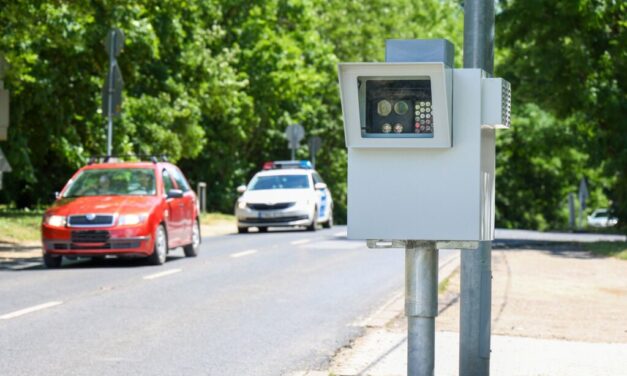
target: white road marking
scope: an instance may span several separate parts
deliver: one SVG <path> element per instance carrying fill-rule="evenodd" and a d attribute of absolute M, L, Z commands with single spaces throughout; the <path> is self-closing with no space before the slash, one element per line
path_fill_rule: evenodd
<path fill-rule="evenodd" d="M 245 256 L 254 254 L 258 252 L 258 250 L 252 249 L 250 250 L 248 250 L 232 254 L 232 255 L 229 256 L 232 258 L 237 258 Z"/>
<path fill-rule="evenodd" d="M 294 245 L 298 245 L 305 244 L 311 242 L 311 239 L 302 239 L 294 241 L 293 241 L 289 244 Z"/>
<path fill-rule="evenodd" d="M 40 262 L 29 262 L 21 264 L 20 264 L 10 267 L 11 270 L 20 270 L 29 268 L 37 266 L 41 266 L 43 264 Z"/>
<path fill-rule="evenodd" d="M 338 232 L 333 235 L 336 237 L 345 237 L 347 236 L 347 232 L 345 231 L 340 231 L 342 232 Z"/>
<path fill-rule="evenodd" d="M 50 302 L 27 308 L 10 313 L 0 316 L 0 320 L 12 319 L 26 314 L 45 309 L 53 307 L 64 303 L 61 301 L 54 301 Z"/>
<path fill-rule="evenodd" d="M 149 275 L 143 277 L 143 279 L 148 280 L 150 280 L 158 278 L 177 273 L 182 271 L 182 269 L 173 269 L 169 270 L 153 274 Z"/>

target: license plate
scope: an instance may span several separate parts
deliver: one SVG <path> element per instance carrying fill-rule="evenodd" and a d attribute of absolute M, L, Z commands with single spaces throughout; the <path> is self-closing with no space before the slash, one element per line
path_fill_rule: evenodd
<path fill-rule="evenodd" d="M 281 213 L 271 212 L 260 212 L 260 218 L 274 218 L 279 217 Z"/>

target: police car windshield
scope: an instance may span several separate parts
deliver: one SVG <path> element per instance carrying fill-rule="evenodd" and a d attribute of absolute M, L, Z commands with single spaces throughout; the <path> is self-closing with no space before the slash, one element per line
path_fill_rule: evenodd
<path fill-rule="evenodd" d="M 143 168 L 113 168 L 111 169 L 96 169 L 83 171 L 70 186 L 63 197 L 97 196 L 108 195 L 155 195 L 156 191 L 154 175 L 154 170 Z"/>
<path fill-rule="evenodd" d="M 250 185 L 250 190 L 258 190 L 281 189 L 304 189 L 309 188 L 309 180 L 307 175 L 274 175 L 270 176 L 256 176 Z"/>

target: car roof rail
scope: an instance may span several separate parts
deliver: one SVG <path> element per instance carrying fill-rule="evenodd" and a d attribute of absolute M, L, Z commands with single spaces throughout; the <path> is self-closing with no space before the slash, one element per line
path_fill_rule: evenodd
<path fill-rule="evenodd" d="M 108 155 L 94 155 L 90 157 L 88 161 L 88 165 L 91 165 L 95 163 L 105 163 L 123 161 L 126 159 L 133 158 L 139 159 L 139 161 L 149 161 L 155 164 L 159 162 L 159 158 L 160 159 L 165 162 L 168 162 L 166 154 L 163 154 L 159 156 L 153 155 L 142 154 L 138 154 L 128 153 L 130 154 Z"/>

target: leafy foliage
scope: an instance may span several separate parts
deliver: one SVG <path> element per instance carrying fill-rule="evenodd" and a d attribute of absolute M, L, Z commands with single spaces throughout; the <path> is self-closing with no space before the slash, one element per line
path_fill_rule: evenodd
<path fill-rule="evenodd" d="M 625 33 L 627 6 L 625 2 L 608 0 L 555 1 L 551 0 L 502 1 L 503 11 L 497 18 L 498 40 L 503 54 L 499 72 L 512 82 L 514 97 L 523 103 L 535 103 L 553 114 L 562 122 L 566 119 L 577 119 L 569 124 L 571 136 L 554 140 L 552 146 L 576 142 L 580 150 L 591 157 L 587 162 L 588 168 L 602 167 L 606 180 L 612 183 L 609 195 L 614 201 L 614 208 L 623 224 L 627 223 L 627 143 L 626 130 L 627 106 L 625 86 L 627 82 L 627 37 Z M 569 182 L 574 186 L 583 175 L 589 177 L 589 172 L 579 171 L 580 176 L 571 176 Z M 571 157 L 567 154 L 558 156 L 562 160 Z"/>

